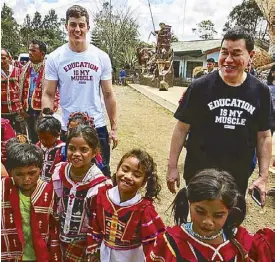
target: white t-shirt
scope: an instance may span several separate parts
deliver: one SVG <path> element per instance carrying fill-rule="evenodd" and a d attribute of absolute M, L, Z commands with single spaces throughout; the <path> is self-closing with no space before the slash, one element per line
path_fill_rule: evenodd
<path fill-rule="evenodd" d="M 58 86 L 60 94 L 60 104 L 62 111 L 62 129 L 66 131 L 67 129 L 67 124 L 70 113 L 78 111 L 87 112 L 89 116 L 93 117 L 95 122 L 95 127 L 101 127 L 106 125 L 104 110 L 104 105 L 101 97 L 100 80 L 108 80 L 112 79 L 112 69 L 109 56 L 103 51 L 93 45 L 89 45 L 86 51 L 78 53 L 71 50 L 67 43 L 53 51 L 48 57 L 46 61 L 45 72 L 45 78 L 48 80 L 58 80 Z"/>

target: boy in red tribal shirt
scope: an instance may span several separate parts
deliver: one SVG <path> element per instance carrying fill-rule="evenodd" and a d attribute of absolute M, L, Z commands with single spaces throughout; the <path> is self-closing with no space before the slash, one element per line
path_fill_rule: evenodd
<path fill-rule="evenodd" d="M 8 170 L 12 177 L 3 177 L 1 183 L 2 196 L 1 221 L 1 261 L 5 260 L 12 261 L 34 261 L 38 262 L 61 261 L 61 252 L 59 244 L 57 225 L 53 212 L 55 208 L 55 196 L 52 183 L 43 182 L 39 177 L 43 162 L 43 153 L 36 145 L 14 143 L 7 148 L 7 158 L 6 165 Z"/>

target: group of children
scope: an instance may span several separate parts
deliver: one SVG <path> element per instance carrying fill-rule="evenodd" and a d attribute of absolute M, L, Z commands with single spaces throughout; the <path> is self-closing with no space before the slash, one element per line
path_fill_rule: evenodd
<path fill-rule="evenodd" d="M 74 113 L 70 118 L 66 144 L 59 140 L 60 130 L 60 122 L 51 115 L 42 116 L 37 122 L 37 131 L 40 140 L 36 146 L 16 140 L 8 143 L 5 164 L 9 176 L 2 177 L 1 261 L 35 261 L 39 262 L 54 261 L 76 262 L 81 261 L 101 262 L 184 261 L 275 261 L 275 232 L 270 229 L 262 229 L 254 235 L 250 235 L 241 225 L 247 212 L 245 200 L 238 190 L 231 176 L 227 172 L 210 169 L 199 172 L 190 182 L 188 186 L 179 191 L 172 205 L 176 226 L 167 228 L 156 211 L 153 202 L 157 200 L 161 189 L 155 163 L 151 156 L 144 150 L 134 149 L 126 153 L 120 161 L 112 180 L 103 174 L 98 139 L 92 120 L 85 113 Z"/>

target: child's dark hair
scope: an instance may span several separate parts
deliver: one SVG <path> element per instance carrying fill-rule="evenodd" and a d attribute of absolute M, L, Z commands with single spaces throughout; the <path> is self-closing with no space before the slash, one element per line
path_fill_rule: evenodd
<path fill-rule="evenodd" d="M 91 148 L 94 150 L 99 150 L 100 146 L 100 144 L 97 133 L 95 129 L 87 125 L 83 125 L 81 124 L 72 129 L 67 138 L 67 148 L 72 138 L 77 137 L 83 137 L 83 138 L 89 146 Z"/>
<path fill-rule="evenodd" d="M 30 144 L 30 142 L 27 136 L 22 134 L 17 135 L 16 137 L 10 138 L 10 139 L 6 141 L 6 148 L 9 149 L 7 148 L 13 145 L 13 144 L 20 143 L 26 143 Z"/>
<path fill-rule="evenodd" d="M 59 136 L 61 129 L 61 124 L 59 120 L 55 118 L 51 115 L 44 115 L 46 116 L 39 117 L 37 121 L 36 129 L 37 133 L 44 132 L 48 132 L 54 136 Z"/>
<path fill-rule="evenodd" d="M 244 220 L 246 213 L 246 203 L 244 197 L 240 194 L 236 184 L 235 185 L 234 178 L 227 172 L 214 169 L 206 169 L 201 171 L 194 177 L 190 181 L 187 187 L 184 188 L 179 191 L 172 204 L 172 211 L 174 215 L 175 224 L 179 225 L 187 222 L 187 219 L 189 211 L 189 203 L 200 202 L 199 201 L 220 199 L 229 210 L 229 214 L 225 223 L 223 230 L 227 238 L 237 247 L 244 259 L 245 253 L 241 246 L 234 237 L 234 228 L 238 227 Z"/>
<path fill-rule="evenodd" d="M 126 153 L 121 159 L 117 167 L 117 171 L 118 170 L 124 161 L 126 159 L 130 157 L 134 157 L 138 159 L 139 161 L 139 168 L 142 167 L 145 169 L 145 182 L 147 183 L 145 197 L 153 199 L 154 198 L 158 199 L 158 196 L 161 190 L 161 188 L 157 174 L 157 166 L 153 159 L 146 151 L 139 149 L 132 149 L 132 150 Z M 114 186 L 116 186 L 116 173 L 113 180 Z"/>
<path fill-rule="evenodd" d="M 69 128 L 71 122 L 76 121 L 80 122 L 79 123 L 79 124 L 88 125 L 92 127 L 93 128 L 95 128 L 94 121 L 94 119 L 87 114 L 89 113 L 83 112 L 74 112 L 70 114 L 68 121 L 67 128 Z"/>
<path fill-rule="evenodd" d="M 43 163 L 43 151 L 35 145 L 31 144 L 21 143 L 14 143 L 7 147 L 7 159 L 5 164 L 8 171 L 18 167 L 31 166 L 33 165 L 40 168 L 41 170 Z"/>

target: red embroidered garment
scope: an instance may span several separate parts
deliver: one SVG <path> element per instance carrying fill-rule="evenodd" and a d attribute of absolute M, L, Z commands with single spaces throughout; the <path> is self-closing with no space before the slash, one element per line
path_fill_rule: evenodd
<path fill-rule="evenodd" d="M 24 68 L 21 76 L 20 85 L 21 99 L 23 107 L 25 111 L 28 111 L 29 107 L 28 99 L 29 99 L 30 82 L 31 64 L 29 61 Z M 44 86 L 44 71 L 45 65 L 43 64 L 40 69 L 38 77 L 36 82 L 36 86 L 32 95 L 31 103 L 31 107 L 35 110 L 41 110 L 41 104 L 42 94 Z M 57 90 L 54 102 L 54 111 L 56 112 L 58 108 L 59 102 L 59 94 Z"/>
<path fill-rule="evenodd" d="M 196 262 L 219 261 L 234 262 L 241 261 L 241 256 L 237 248 L 230 242 L 226 241 L 220 245 L 209 245 L 202 242 L 198 240 L 186 232 L 185 229 L 179 226 L 175 226 L 172 228 L 167 228 L 167 233 L 159 236 L 151 252 L 147 257 L 146 261 L 164 261 L 175 262 L 179 261 L 186 262 Z M 247 231 L 247 230 L 239 226 L 235 237 L 242 246 L 247 253 L 251 247 L 252 241 L 252 237 Z M 173 239 L 177 246 L 179 253 L 180 258 L 177 260 L 176 256 L 177 252 L 173 245 L 169 240 L 170 236 Z"/>
<path fill-rule="evenodd" d="M 36 145 L 43 150 L 44 158 L 43 166 L 41 172 L 41 178 L 43 181 L 50 182 L 51 180 L 52 174 L 51 170 L 54 170 L 55 166 L 55 165 L 60 163 L 55 161 L 57 158 L 61 153 L 61 147 L 65 146 L 65 143 L 59 139 L 58 138 L 52 148 L 47 148 L 42 145 L 40 141 L 36 144 Z"/>
<path fill-rule="evenodd" d="M 260 230 L 254 235 L 253 239 L 253 243 L 251 249 L 249 253 L 249 257 L 251 261 L 264 262 L 274 262 L 275 260 L 275 230 L 267 229 L 269 228 L 265 228 Z"/>
<path fill-rule="evenodd" d="M 60 218 L 60 240 L 64 243 L 69 243 L 73 245 L 62 245 L 68 247 L 77 246 L 79 242 L 85 241 L 87 237 L 89 214 L 90 199 L 96 195 L 100 187 L 112 187 L 112 181 L 103 175 L 101 171 L 93 164 L 85 176 L 82 181 L 76 183 L 70 178 L 71 163 L 61 163 L 55 170 L 52 179 L 55 191 L 59 199 L 57 212 Z M 81 261 L 82 257 L 75 261 Z"/>
<path fill-rule="evenodd" d="M 14 67 L 13 66 L 11 74 L 7 76 L 4 72 L 5 71 L 1 70 L 1 113 L 4 114 L 13 114 L 16 112 L 21 111 L 19 110 L 23 108 L 22 107 L 20 100 L 19 83 L 19 78 L 21 71 L 18 67 Z"/>
<path fill-rule="evenodd" d="M 96 198 L 93 198 L 92 207 L 92 220 L 90 220 L 90 227 L 91 231 L 88 235 L 88 246 L 87 253 L 91 253 L 94 254 L 100 247 L 102 240 L 104 244 L 112 249 L 121 250 L 128 250 L 136 248 L 142 245 L 145 255 L 150 251 L 157 236 L 165 231 L 165 226 L 161 219 L 155 210 L 151 200 L 142 198 L 135 204 L 124 207 L 114 204 L 108 196 L 108 192 L 106 188 L 101 188 L 98 193 Z"/>
<path fill-rule="evenodd" d="M 30 219 L 30 224 L 32 231 L 33 244 L 37 262 L 55 261 L 60 262 L 61 260 L 61 252 L 58 237 L 58 230 L 57 223 L 53 215 L 54 203 L 54 194 L 53 185 L 50 183 L 46 183 L 39 179 L 36 188 L 31 197 L 31 203 L 32 203 Z M 6 177 L 2 179 L 2 214 L 1 221 L 2 225 L 1 232 L 1 259 L 10 261 L 21 260 L 23 254 L 24 240 L 22 225 L 22 220 L 19 201 L 19 193 L 17 188 L 14 184 L 12 178 Z"/>
<path fill-rule="evenodd" d="M 12 127 L 9 120 L 7 119 L 1 118 L 1 161 L 3 164 L 6 160 L 6 144 L 9 139 L 14 137 L 16 136 L 15 132 Z"/>

